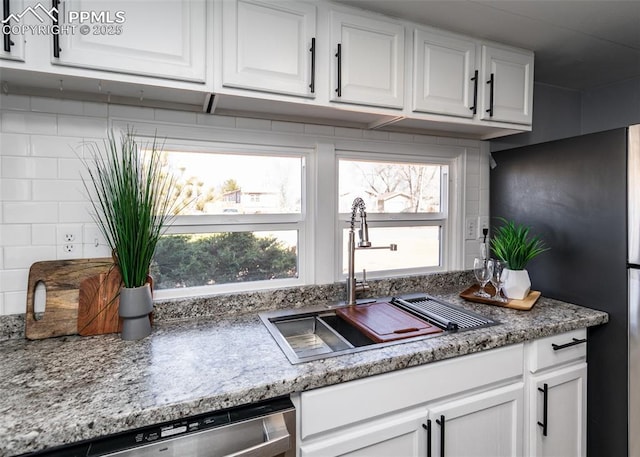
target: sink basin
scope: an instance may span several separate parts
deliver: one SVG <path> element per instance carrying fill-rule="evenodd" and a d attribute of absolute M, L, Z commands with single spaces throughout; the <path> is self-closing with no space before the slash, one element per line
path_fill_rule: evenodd
<path fill-rule="evenodd" d="M 375 300 L 368 300 L 355 305 L 357 311 L 364 311 L 365 307 L 382 303 L 396 307 L 399 313 L 409 314 L 411 319 L 419 318 L 427 325 L 439 328 L 437 333 L 414 337 L 397 334 L 392 341 L 377 342 L 366 329 L 344 318 L 348 305 L 324 306 L 301 309 L 282 310 L 260 313 L 260 318 L 290 362 L 294 364 L 407 342 L 436 337 L 449 333 L 479 328 L 497 324 L 497 322 L 453 304 L 448 303 L 425 294 L 414 294 L 410 296 L 384 298 Z"/>

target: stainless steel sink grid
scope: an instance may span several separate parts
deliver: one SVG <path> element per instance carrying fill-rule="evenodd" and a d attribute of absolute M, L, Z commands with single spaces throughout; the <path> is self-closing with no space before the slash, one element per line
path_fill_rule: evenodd
<path fill-rule="evenodd" d="M 424 294 L 414 294 L 409 296 L 384 298 L 359 302 L 362 304 L 383 301 L 391 303 L 443 329 L 442 333 L 431 335 L 409 338 L 382 343 L 375 343 L 355 327 L 338 316 L 335 311 L 338 307 L 347 305 L 318 307 L 275 311 L 260 313 L 260 318 L 290 362 L 294 364 L 366 350 L 430 338 L 435 338 L 444 334 L 480 328 L 498 324 L 497 322 L 463 308 Z"/>

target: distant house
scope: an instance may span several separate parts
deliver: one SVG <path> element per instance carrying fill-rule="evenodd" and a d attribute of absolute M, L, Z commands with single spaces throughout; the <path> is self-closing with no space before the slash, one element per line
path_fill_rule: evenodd
<path fill-rule="evenodd" d="M 390 212 L 394 213 L 411 211 L 412 206 L 411 196 L 403 192 L 399 192 L 389 192 L 375 196 L 377 204 L 377 212 Z"/>
<path fill-rule="evenodd" d="M 238 212 L 247 214 L 268 213 L 276 212 L 280 206 L 280 202 L 279 193 L 270 190 L 252 189 L 247 190 L 237 189 L 236 190 L 225 192 L 222 197 L 223 207 L 223 212 L 228 213 L 234 208 Z"/>

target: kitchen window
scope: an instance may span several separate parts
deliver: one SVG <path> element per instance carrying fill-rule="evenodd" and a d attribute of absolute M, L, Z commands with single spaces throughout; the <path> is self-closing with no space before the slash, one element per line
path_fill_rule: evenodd
<path fill-rule="evenodd" d="M 234 147 L 227 151 L 221 146 L 197 149 L 165 146 L 163 156 L 166 165 L 176 176 L 175 196 L 183 209 L 158 244 L 151 271 L 156 295 L 163 298 L 214 292 L 235 291 L 301 284 L 305 277 L 300 265 L 305 241 L 305 224 L 304 211 L 306 156 L 305 151 L 286 151 L 254 146 Z"/>
<path fill-rule="evenodd" d="M 347 272 L 347 245 L 350 222 L 351 205 L 355 197 L 361 197 L 365 201 L 369 225 L 369 238 L 374 246 L 386 246 L 397 243 L 398 251 L 360 249 L 355 256 L 356 274 L 366 269 L 368 276 L 373 277 L 442 270 L 444 265 L 443 253 L 448 229 L 448 206 L 449 164 L 427 158 L 397 157 L 387 154 L 374 159 L 371 155 L 356 155 L 338 156 L 338 186 L 339 235 L 341 239 L 341 271 L 344 276 Z"/>

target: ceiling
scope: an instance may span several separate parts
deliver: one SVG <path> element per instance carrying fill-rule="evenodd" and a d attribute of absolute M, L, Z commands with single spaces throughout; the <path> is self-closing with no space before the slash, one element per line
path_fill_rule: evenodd
<path fill-rule="evenodd" d="M 584 1 L 578 0 L 359 0 L 337 0 L 341 3 L 379 12 L 387 15 L 460 33 L 535 51 L 535 81 L 571 89 L 582 90 L 617 82 L 640 76 L 640 0 L 619 1 L 615 0 Z"/>

